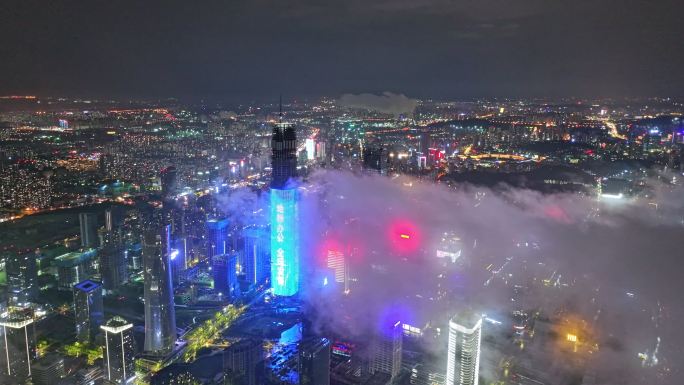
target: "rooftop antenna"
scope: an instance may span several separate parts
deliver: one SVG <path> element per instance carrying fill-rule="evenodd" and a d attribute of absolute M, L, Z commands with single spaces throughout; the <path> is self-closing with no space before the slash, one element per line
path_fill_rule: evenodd
<path fill-rule="evenodd" d="M 282 94 L 280 94 L 279 105 L 279 122 L 282 126 L 283 113 L 282 112 Z"/>

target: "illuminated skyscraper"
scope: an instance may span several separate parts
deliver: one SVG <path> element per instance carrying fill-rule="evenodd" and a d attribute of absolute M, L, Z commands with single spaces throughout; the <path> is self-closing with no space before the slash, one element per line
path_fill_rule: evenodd
<path fill-rule="evenodd" d="M 79 214 L 80 235 L 81 239 L 81 243 L 82 247 L 87 248 L 97 247 L 98 240 L 97 235 L 97 215 L 94 213 L 84 213 Z"/>
<path fill-rule="evenodd" d="M 466 313 L 453 317 L 449 323 L 449 334 L 446 385 L 477 385 L 479 380 L 480 347 L 481 341 L 482 318 L 471 313 Z"/>
<path fill-rule="evenodd" d="M 338 285 L 342 286 L 345 293 L 349 292 L 349 271 L 347 261 L 344 253 L 338 250 L 331 249 L 327 251 L 327 266 L 333 274 L 334 280 Z"/>
<path fill-rule="evenodd" d="M 101 245 L 101 249 L 99 254 L 100 262 L 100 272 L 102 279 L 103 288 L 107 291 L 112 291 L 118 289 L 122 283 L 127 282 L 127 259 L 123 241 L 120 230 L 114 226 L 114 219 L 112 209 L 105 211 L 105 226 L 104 231 L 100 233 Z"/>
<path fill-rule="evenodd" d="M 166 232 L 154 226 L 143 234 L 143 261 L 144 281 L 145 337 L 144 350 L 150 354 L 165 355 L 173 349 L 176 339 L 175 313 L 173 299 L 171 271 L 168 254 L 164 253 L 165 249 L 162 240 Z"/>
<path fill-rule="evenodd" d="M 271 284 L 274 294 L 280 296 L 292 296 L 298 293 L 299 287 L 299 280 L 298 219 L 297 189 L 289 181 L 297 175 L 296 134 L 292 126 L 281 122 L 274 127 L 272 141 L 272 176 L 270 200 L 271 226 Z"/>
<path fill-rule="evenodd" d="M 214 286 L 214 290 L 217 295 L 219 294 L 224 298 L 229 299 L 233 298 L 239 294 L 239 285 L 237 277 L 238 259 L 238 254 L 234 253 L 230 254 L 215 255 L 212 259 L 212 269 Z"/>
<path fill-rule="evenodd" d="M 33 319 L 29 316 L 17 314 L 12 314 L 0 320 L 0 360 L 0 373 L 14 381 L 9 383 L 18 383 L 32 374 L 31 371 L 31 364 L 36 358 L 36 341 L 34 323 Z"/>
<path fill-rule="evenodd" d="M 401 323 L 402 322 L 398 321 L 388 328 L 389 330 L 384 331 L 374 338 L 370 347 L 370 373 L 382 372 L 390 375 L 392 380 L 396 380 L 400 373 L 402 363 L 403 335 Z"/>
<path fill-rule="evenodd" d="M 229 223 L 228 219 L 211 219 L 206 222 L 207 248 L 207 257 L 211 258 L 215 255 L 222 255 L 229 251 L 229 246 L 227 245 L 228 239 L 228 231 Z"/>
<path fill-rule="evenodd" d="M 272 143 L 272 177 L 271 188 L 276 189 L 285 189 L 288 185 L 289 180 L 297 176 L 297 142 L 295 129 L 292 125 L 280 122 L 273 127 Z"/>
<path fill-rule="evenodd" d="M 36 260 L 37 256 L 33 253 L 27 253 L 23 254 L 12 254 L 8 256 L 5 263 L 6 268 L 8 299 L 11 305 L 23 305 L 33 300 L 38 290 L 37 279 L 37 271 Z"/>
<path fill-rule="evenodd" d="M 105 377 L 109 383 L 119 385 L 125 385 L 131 383 L 135 377 L 134 365 L 135 343 L 132 332 L 133 324 L 126 322 L 123 318 L 115 317 L 106 322 L 108 323 L 100 328 L 105 332 L 104 361 L 104 373 Z"/>
<path fill-rule="evenodd" d="M 100 326 L 104 323 L 104 313 L 102 295 L 102 287 L 99 283 L 89 280 L 84 280 L 73 287 L 75 321 L 76 327 L 76 336 L 79 342 L 91 342 L 99 331 Z"/>
<path fill-rule="evenodd" d="M 305 147 L 307 154 L 307 160 L 313 160 L 315 157 L 315 143 L 314 139 L 308 137 L 305 141 Z"/>
<path fill-rule="evenodd" d="M 269 234 L 265 229 L 258 227 L 250 227 L 243 230 L 244 246 L 244 260 L 243 265 L 246 281 L 253 285 L 262 283 L 270 276 L 269 245 Z"/>

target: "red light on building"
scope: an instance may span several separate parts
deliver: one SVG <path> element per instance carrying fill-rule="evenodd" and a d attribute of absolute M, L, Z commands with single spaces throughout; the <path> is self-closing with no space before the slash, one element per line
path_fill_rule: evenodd
<path fill-rule="evenodd" d="M 412 222 L 405 220 L 397 220 L 391 224 L 390 223 L 389 232 L 390 243 L 394 251 L 400 254 L 409 254 L 417 251 L 420 246 L 420 234 L 417 227 Z"/>

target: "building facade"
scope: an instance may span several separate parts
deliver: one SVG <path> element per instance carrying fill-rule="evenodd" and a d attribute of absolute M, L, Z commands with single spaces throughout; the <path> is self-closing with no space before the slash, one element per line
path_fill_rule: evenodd
<path fill-rule="evenodd" d="M 102 285 L 91 280 L 86 280 L 75 285 L 73 289 L 76 336 L 77 340 L 81 342 L 92 342 L 97 334 L 104 320 L 104 311 L 102 295 Z"/>
<path fill-rule="evenodd" d="M 144 349 L 147 353 L 155 355 L 166 355 L 173 350 L 177 336 L 176 331 L 172 284 L 171 269 L 169 261 L 169 255 L 165 253 L 165 246 L 163 240 L 165 234 L 164 227 L 157 227 L 153 226 L 143 234 L 143 268 L 144 284 L 145 336 Z"/>
<path fill-rule="evenodd" d="M 481 340 L 482 318 L 470 313 L 466 313 L 452 318 L 449 323 L 449 335 L 447 365 L 446 381 L 446 385 L 478 385 L 479 381 L 480 348 Z"/>

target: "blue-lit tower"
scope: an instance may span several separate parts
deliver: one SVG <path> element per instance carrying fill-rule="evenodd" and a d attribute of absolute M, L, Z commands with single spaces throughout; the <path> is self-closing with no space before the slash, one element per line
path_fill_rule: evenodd
<path fill-rule="evenodd" d="M 297 155 L 296 134 L 294 126 L 281 122 L 274 126 L 272 140 L 272 176 L 270 200 L 271 228 L 271 284 L 274 294 L 280 296 L 292 296 L 298 293 L 299 285 L 299 280 L 298 217 L 297 190 L 291 180 L 297 176 Z"/>
<path fill-rule="evenodd" d="M 229 223 L 228 219 L 210 219 L 206 222 L 207 248 L 207 257 L 211 258 L 216 255 L 221 255 L 226 253 L 229 249 L 227 244 L 228 238 Z"/>
<path fill-rule="evenodd" d="M 214 286 L 214 290 L 217 295 L 220 294 L 223 298 L 230 299 L 234 298 L 239 295 L 240 292 L 237 274 L 238 264 L 238 259 L 239 255 L 236 252 L 231 254 L 227 254 L 217 255 L 212 258 L 212 269 Z"/>
<path fill-rule="evenodd" d="M 74 286 L 73 290 L 76 333 L 77 340 L 81 342 L 92 342 L 104 321 L 104 311 L 102 293 L 102 284 L 89 280 L 85 280 Z"/>
<path fill-rule="evenodd" d="M 244 247 L 243 258 L 243 269 L 246 281 L 253 285 L 257 285 L 263 283 L 270 275 L 270 249 L 269 245 L 270 241 L 270 235 L 266 229 L 261 227 L 248 227 L 243 230 Z"/>

